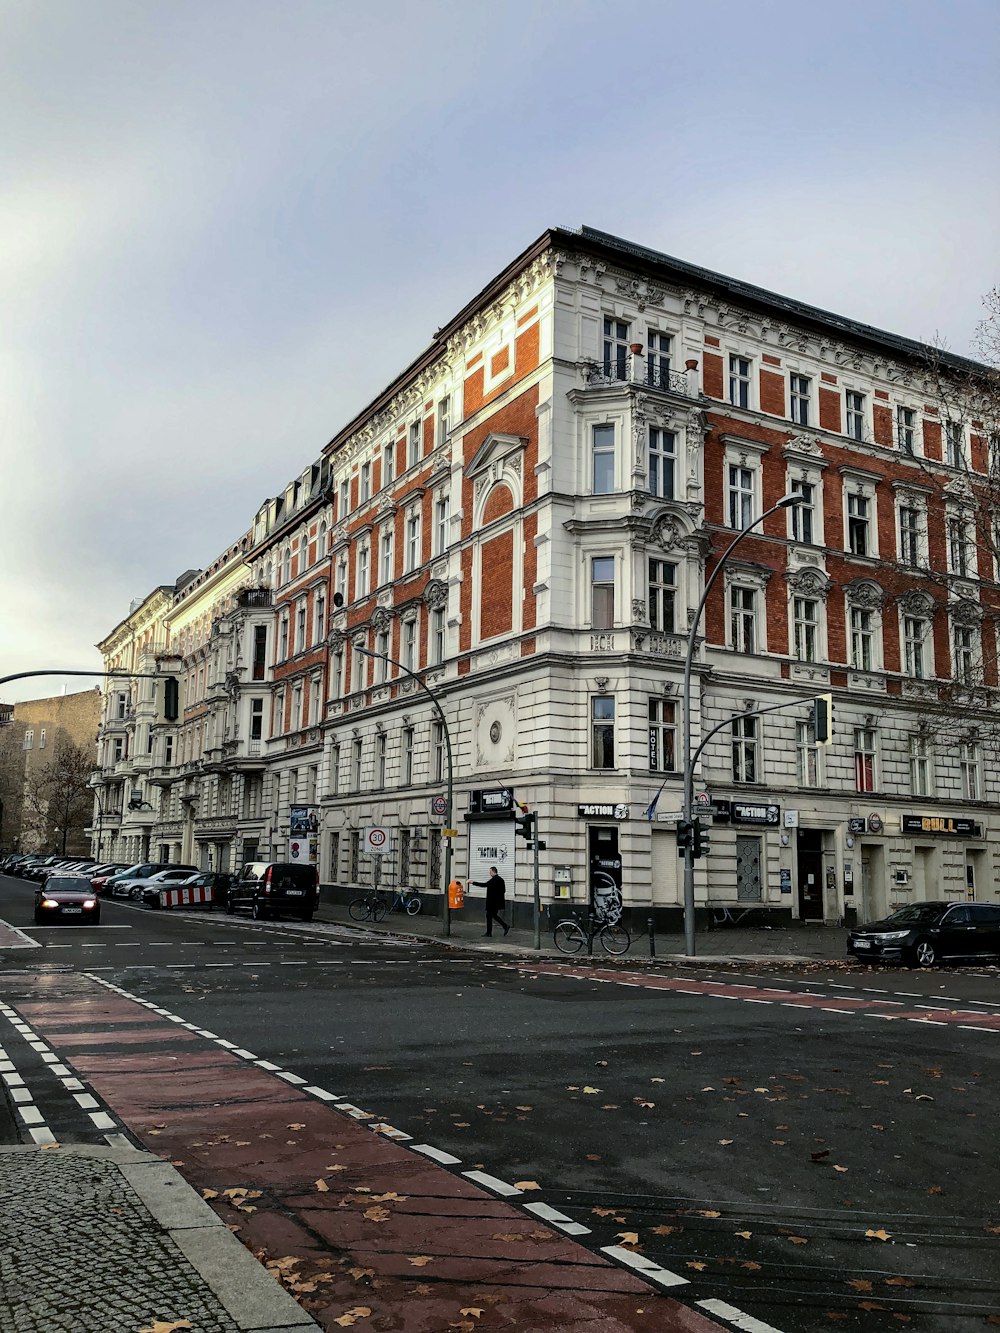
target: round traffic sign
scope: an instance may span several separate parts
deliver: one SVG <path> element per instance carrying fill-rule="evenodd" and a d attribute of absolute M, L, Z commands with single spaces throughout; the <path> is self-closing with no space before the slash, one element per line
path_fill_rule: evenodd
<path fill-rule="evenodd" d="M 447 797 L 440 795 L 432 797 L 431 804 L 431 814 L 437 816 L 442 816 L 446 814 L 447 808 Z"/>
<path fill-rule="evenodd" d="M 390 833 L 388 828 L 381 826 L 373 826 L 365 829 L 365 851 L 372 856 L 381 856 L 388 850 L 390 841 Z"/>

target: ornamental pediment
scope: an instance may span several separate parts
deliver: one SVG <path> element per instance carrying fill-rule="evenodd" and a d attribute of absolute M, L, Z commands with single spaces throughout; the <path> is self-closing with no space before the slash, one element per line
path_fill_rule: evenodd
<path fill-rule="evenodd" d="M 465 468 L 465 474 L 472 478 L 496 467 L 498 474 L 502 469 L 503 463 L 510 457 L 524 452 L 528 443 L 527 438 L 504 433 L 490 432 Z"/>

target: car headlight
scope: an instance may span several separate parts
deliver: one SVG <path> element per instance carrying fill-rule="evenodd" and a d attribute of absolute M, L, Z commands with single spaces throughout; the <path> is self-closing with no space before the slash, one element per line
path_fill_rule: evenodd
<path fill-rule="evenodd" d="M 56 900 L 46 899 L 42 899 L 41 906 L 45 908 L 55 908 L 59 906 L 58 902 Z"/>
<path fill-rule="evenodd" d="M 893 941 L 905 938 L 910 933 L 907 929 L 889 932 L 881 933 L 875 937 L 881 941 Z"/>
<path fill-rule="evenodd" d="M 95 907 L 96 903 L 94 899 L 88 899 L 83 902 L 83 907 L 87 909 L 91 909 Z"/>

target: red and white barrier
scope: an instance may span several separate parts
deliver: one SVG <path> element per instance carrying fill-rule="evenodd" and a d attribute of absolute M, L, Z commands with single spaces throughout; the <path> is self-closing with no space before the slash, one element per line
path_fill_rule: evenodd
<path fill-rule="evenodd" d="M 159 908 L 185 907 L 190 906 L 206 906 L 211 907 L 213 900 L 213 892 L 210 885 L 164 888 L 159 890 Z"/>

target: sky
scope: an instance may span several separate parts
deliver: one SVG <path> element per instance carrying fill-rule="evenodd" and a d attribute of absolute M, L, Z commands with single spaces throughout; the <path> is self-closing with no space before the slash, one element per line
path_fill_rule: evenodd
<path fill-rule="evenodd" d="M 434 332 L 547 227 L 588 225 L 891 331 L 967 352 L 1000 255 L 1000 8 L 995 0 L 840 0 L 840 4 L 667 0 L 632 6 L 564 0 L 470 2 L 301 0 L 0 0 L 0 675 L 52 667 L 100 669 L 96 645 L 150 589 L 209 562 L 248 528 L 258 506 L 319 455 L 327 440 L 428 344 Z M 0 687 L 7 701 L 56 693 L 62 682 L 45 680 Z"/>

